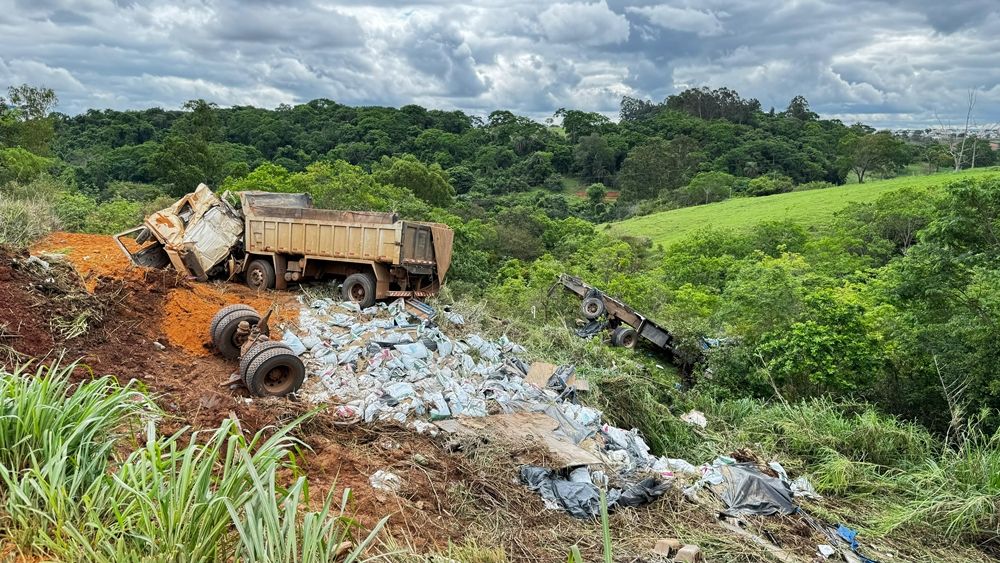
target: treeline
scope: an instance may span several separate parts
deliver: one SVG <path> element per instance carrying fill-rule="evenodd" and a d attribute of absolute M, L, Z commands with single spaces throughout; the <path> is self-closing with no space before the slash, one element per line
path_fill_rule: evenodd
<path fill-rule="evenodd" d="M 939 166 L 947 158 L 939 144 L 928 139 L 907 140 L 860 125 L 847 126 L 836 120 L 819 119 L 802 97 L 795 97 L 784 111 L 763 111 L 758 100 L 745 99 L 733 90 L 688 89 L 659 103 L 623 98 L 619 123 L 596 113 L 561 108 L 546 124 L 506 111 L 495 111 L 484 119 L 457 111 L 429 110 L 413 104 L 399 108 L 351 107 L 323 99 L 272 110 L 249 107 L 222 108 L 200 99 L 189 102 L 180 110 L 151 109 L 138 111 L 93 110 L 73 117 L 55 113 L 46 118 L 53 135 L 51 143 L 34 143 L 33 153 L 57 158 L 80 191 L 100 201 L 121 196 L 118 182 L 153 184 L 175 197 L 201 182 L 218 187 L 228 178 L 241 179 L 266 161 L 297 173 L 314 163 L 343 161 L 370 171 L 392 158 L 412 158 L 425 165 L 439 168 L 454 194 L 479 202 L 499 196 L 537 192 L 567 199 L 555 207 L 573 208 L 577 214 L 597 222 L 660 209 L 711 202 L 730 197 L 764 195 L 799 189 L 816 189 L 844 183 L 850 173 L 859 182 L 873 173 L 888 177 L 925 158 Z M 988 146 L 979 152 L 977 166 L 990 166 L 996 158 Z"/>

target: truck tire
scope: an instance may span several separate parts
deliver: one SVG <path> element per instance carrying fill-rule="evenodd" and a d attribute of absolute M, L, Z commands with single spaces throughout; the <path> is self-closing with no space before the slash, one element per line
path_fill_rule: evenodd
<path fill-rule="evenodd" d="M 246 339 L 237 334 L 240 322 L 246 320 L 252 328 L 260 321 L 260 316 L 256 311 L 236 310 L 231 312 L 219 321 L 212 335 L 213 346 L 227 359 L 237 360 L 240 356 L 241 348 Z"/>
<path fill-rule="evenodd" d="M 284 349 L 291 353 L 291 349 L 284 343 L 280 341 L 263 341 L 252 346 L 240 359 L 239 375 L 245 380 L 247 369 L 254 359 L 262 352 L 273 349 Z"/>
<path fill-rule="evenodd" d="M 219 323 L 223 318 L 234 311 L 244 310 L 256 313 L 255 309 L 248 305 L 242 304 L 234 304 L 232 305 L 228 305 L 222 308 L 216 313 L 212 319 L 209 330 L 209 335 L 215 335 L 214 334 Z"/>
<path fill-rule="evenodd" d="M 248 266 L 245 275 L 247 284 L 250 288 L 255 290 L 272 289 L 275 287 L 276 276 L 274 266 L 270 260 L 264 259 L 254 259 Z"/>
<path fill-rule="evenodd" d="M 279 348 L 273 348 L 260 352 L 248 366 L 244 378 L 244 382 L 251 394 L 258 396 L 272 396 L 281 397 L 297 391 L 305 380 L 305 367 L 301 359 L 293 354 L 290 350 Z"/>
<path fill-rule="evenodd" d="M 606 308 L 603 300 L 598 297 L 588 297 L 583 300 L 581 304 L 581 313 L 583 317 L 589 320 L 593 320 L 598 318 L 606 312 Z"/>
<path fill-rule="evenodd" d="M 638 338 L 637 332 L 633 328 L 626 326 L 620 326 L 613 330 L 611 338 L 612 345 L 631 349 L 636 346 Z"/>
<path fill-rule="evenodd" d="M 344 298 L 357 303 L 363 309 L 372 306 L 375 302 L 376 280 L 372 274 L 362 273 L 356 273 L 347 277 L 344 282 L 342 287 L 342 291 Z"/>

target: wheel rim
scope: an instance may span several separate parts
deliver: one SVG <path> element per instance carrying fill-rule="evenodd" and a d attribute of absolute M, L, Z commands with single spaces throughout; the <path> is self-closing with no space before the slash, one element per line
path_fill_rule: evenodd
<path fill-rule="evenodd" d="M 622 336 L 622 343 L 623 347 L 630 348 L 634 347 L 635 341 L 635 335 L 630 333 Z"/>
<path fill-rule="evenodd" d="M 292 369 L 288 366 L 277 366 L 266 373 L 262 382 L 264 388 L 268 394 L 275 395 L 285 394 L 290 391 L 293 379 L 292 374 Z"/>
<path fill-rule="evenodd" d="M 588 303 L 586 309 L 588 314 L 596 314 L 598 311 L 598 305 L 595 303 Z"/>
<path fill-rule="evenodd" d="M 364 287 L 360 283 L 356 283 L 350 288 L 349 293 L 352 301 L 357 302 L 361 302 L 365 300 L 366 294 Z"/>
<path fill-rule="evenodd" d="M 258 268 L 253 268 L 249 273 L 249 279 L 252 286 L 256 288 L 260 288 L 264 283 L 264 274 L 262 270 Z"/>

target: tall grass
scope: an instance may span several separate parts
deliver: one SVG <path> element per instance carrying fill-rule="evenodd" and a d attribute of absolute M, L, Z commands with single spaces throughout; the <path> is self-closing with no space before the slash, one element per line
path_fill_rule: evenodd
<path fill-rule="evenodd" d="M 301 507 L 307 500 L 307 483 L 302 477 L 287 488 L 279 486 L 279 472 L 291 463 L 291 449 L 301 445 L 291 434 L 301 419 L 285 427 L 266 429 L 247 439 L 233 420 L 226 421 L 217 429 L 205 432 L 179 432 L 170 436 L 157 435 L 155 409 L 145 396 L 106 377 L 72 386 L 68 380 L 75 366 L 38 368 L 32 373 L 22 366 L 0 374 L 0 541 L 10 541 L 29 557 L 49 556 L 68 561 L 229 561 L 234 559 L 260 561 L 329 561 L 344 542 L 351 540 L 358 525 L 345 515 L 348 492 L 338 506 L 333 503 L 332 491 L 322 509 L 314 512 Z M 362 556 L 385 521 L 362 542 L 340 554 L 352 561 Z M 144 425 L 146 439 L 141 443 L 133 438 Z"/>
<path fill-rule="evenodd" d="M 0 192 L 0 245 L 10 246 L 14 248 L 25 248 L 58 227 L 58 220 L 53 210 L 51 203 L 38 198 L 17 199 Z"/>

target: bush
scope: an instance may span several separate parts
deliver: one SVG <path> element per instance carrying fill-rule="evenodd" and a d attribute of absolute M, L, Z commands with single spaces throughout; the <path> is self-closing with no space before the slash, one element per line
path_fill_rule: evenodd
<path fill-rule="evenodd" d="M 753 197 L 784 193 L 792 191 L 794 186 L 792 179 L 788 177 L 775 172 L 772 172 L 767 174 L 753 179 L 748 182 L 746 194 Z"/>
<path fill-rule="evenodd" d="M 144 218 L 143 213 L 143 208 L 141 204 L 120 199 L 116 199 L 100 205 L 86 217 L 83 230 L 88 233 L 111 234 L 123 231 L 141 224 Z"/>
<path fill-rule="evenodd" d="M 15 199 L 0 192 L 0 245 L 6 245 L 15 248 L 25 248 L 58 227 L 59 223 L 56 215 L 50 203 L 40 199 Z"/>
<path fill-rule="evenodd" d="M 55 197 L 54 209 L 63 229 L 76 232 L 84 230 L 88 218 L 97 211 L 98 205 L 94 199 L 78 192 L 64 192 Z"/>

